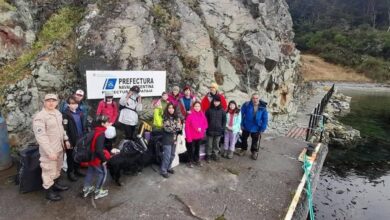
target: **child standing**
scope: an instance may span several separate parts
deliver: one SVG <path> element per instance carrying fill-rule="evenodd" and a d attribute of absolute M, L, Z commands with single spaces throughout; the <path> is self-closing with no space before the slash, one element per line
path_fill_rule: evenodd
<path fill-rule="evenodd" d="M 110 119 L 109 122 L 113 125 L 114 125 L 117 119 L 118 115 L 118 105 L 113 99 L 113 95 L 114 95 L 112 91 L 105 91 L 105 98 L 99 102 L 99 104 L 97 110 L 96 115 L 106 115 Z M 116 139 L 106 139 L 106 143 L 105 145 L 107 150 L 110 152 L 113 147 L 113 143 Z"/>
<path fill-rule="evenodd" d="M 95 199 L 99 199 L 108 195 L 108 190 L 104 190 L 103 186 L 106 180 L 107 174 L 107 169 L 106 165 L 108 158 L 109 160 L 110 155 L 108 151 L 104 149 L 105 137 L 105 131 L 111 124 L 108 117 L 104 115 L 98 115 L 96 121 L 97 125 L 95 129 L 94 136 L 92 140 L 91 146 L 91 150 L 93 153 L 93 158 L 88 164 L 88 168 L 86 177 L 84 182 L 83 193 L 84 198 L 93 192 L 95 192 Z M 95 176 L 97 177 L 96 187 L 92 186 L 92 182 Z"/>
<path fill-rule="evenodd" d="M 221 105 L 221 100 L 220 96 L 214 96 L 213 100 L 210 107 L 206 112 L 206 116 L 208 124 L 207 134 L 206 161 L 209 164 L 211 158 L 216 161 L 220 160 L 218 155 L 220 150 L 219 145 L 220 139 L 223 134 L 226 124 L 226 113 L 223 109 Z"/>
<path fill-rule="evenodd" d="M 163 113 L 167 106 L 169 102 L 168 99 L 168 94 L 165 92 L 163 92 L 161 97 L 155 104 L 154 102 L 153 120 L 153 124 L 154 128 L 158 129 L 158 130 L 162 129 L 163 125 Z"/>
<path fill-rule="evenodd" d="M 163 157 L 161 167 L 161 175 L 165 178 L 169 177 L 168 173 L 174 174 L 174 170 L 171 167 L 171 165 L 175 155 L 176 142 L 177 134 L 182 128 L 181 121 L 177 115 L 174 105 L 171 103 L 169 103 L 166 108 L 164 113 L 163 126 L 163 131 L 164 133 L 162 141 L 163 149 Z"/>
<path fill-rule="evenodd" d="M 118 107 L 117 103 L 113 100 L 113 92 L 109 91 L 105 91 L 105 98 L 99 102 L 99 104 L 97 110 L 96 115 L 105 115 L 109 117 L 110 118 L 110 122 L 111 124 L 115 124 L 116 121 L 118 116 Z"/>
<path fill-rule="evenodd" d="M 121 124 L 124 130 L 125 135 L 126 139 L 130 140 L 134 140 L 134 135 L 136 127 L 138 123 L 139 112 L 142 111 L 143 106 L 142 103 L 142 99 L 140 95 L 140 88 L 137 86 L 133 86 L 128 92 L 127 94 L 122 94 L 124 95 L 120 98 L 119 103 L 121 107 L 118 120 Z"/>
<path fill-rule="evenodd" d="M 226 158 L 231 159 L 233 158 L 233 154 L 235 149 L 235 145 L 237 140 L 238 134 L 241 128 L 241 115 L 240 110 L 237 106 L 236 102 L 232 100 L 232 101 L 229 102 L 228 108 L 226 116 L 227 121 L 226 126 L 224 137 L 224 152 L 223 152 L 222 156 Z"/>
<path fill-rule="evenodd" d="M 180 88 L 177 86 L 173 86 L 172 90 L 169 94 L 168 97 L 168 101 L 174 105 L 176 107 L 177 107 L 179 100 L 182 96 L 182 94 L 180 94 Z"/>
<path fill-rule="evenodd" d="M 73 148 L 77 144 L 78 139 L 82 137 L 84 132 L 83 121 L 84 115 L 78 107 L 78 103 L 73 95 L 66 100 L 67 106 L 63 113 L 63 122 L 64 128 L 69 138 L 70 148 L 66 150 L 67 172 L 67 176 L 69 180 L 73 182 L 78 180 L 76 176 L 84 176 L 79 170 L 80 165 L 73 161 Z"/>
<path fill-rule="evenodd" d="M 199 151 L 201 140 L 205 137 L 205 132 L 208 126 L 207 120 L 205 115 L 201 109 L 201 103 L 197 100 L 193 105 L 193 109 L 191 110 L 191 114 L 188 115 L 186 120 L 185 127 L 186 141 L 189 143 L 186 145 L 189 158 L 189 162 L 188 166 L 193 168 L 193 163 L 199 166 L 202 166 L 199 159 Z"/>

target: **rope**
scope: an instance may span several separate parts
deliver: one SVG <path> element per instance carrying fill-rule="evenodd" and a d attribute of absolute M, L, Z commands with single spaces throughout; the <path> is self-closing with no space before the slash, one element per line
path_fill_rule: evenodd
<path fill-rule="evenodd" d="M 307 185 L 307 189 L 304 190 L 306 191 L 308 198 L 309 212 L 310 216 L 310 220 L 314 220 L 314 212 L 313 207 L 312 194 L 310 178 L 310 169 L 311 165 L 307 158 L 306 153 L 304 156 L 304 163 L 302 167 L 306 176 Z"/>

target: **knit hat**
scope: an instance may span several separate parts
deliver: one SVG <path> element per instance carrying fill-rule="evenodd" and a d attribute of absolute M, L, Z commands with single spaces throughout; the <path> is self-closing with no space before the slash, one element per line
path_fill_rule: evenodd
<path fill-rule="evenodd" d="M 114 95 L 112 91 L 105 91 L 105 97 L 113 97 Z"/>
<path fill-rule="evenodd" d="M 187 91 L 185 90 L 190 90 L 191 92 L 191 87 L 188 85 L 187 85 L 183 88 L 183 92 Z"/>
<path fill-rule="evenodd" d="M 116 131 L 115 127 L 111 126 L 108 126 L 105 132 L 105 137 L 108 139 L 113 139 L 116 135 Z"/>
<path fill-rule="evenodd" d="M 179 92 L 180 90 L 181 89 L 177 86 L 173 86 L 172 91 L 176 91 Z"/>
<path fill-rule="evenodd" d="M 221 99 L 219 95 L 215 95 L 217 96 L 214 96 L 213 101 L 216 101 L 221 102 Z"/>
<path fill-rule="evenodd" d="M 134 86 L 130 88 L 130 91 L 137 93 L 140 93 L 140 89 L 139 86 Z"/>
<path fill-rule="evenodd" d="M 210 88 L 216 88 L 214 89 L 218 90 L 218 84 L 216 83 L 211 83 Z"/>

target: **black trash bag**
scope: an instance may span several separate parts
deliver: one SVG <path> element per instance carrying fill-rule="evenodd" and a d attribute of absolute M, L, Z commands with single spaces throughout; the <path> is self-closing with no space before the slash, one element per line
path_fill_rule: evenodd
<path fill-rule="evenodd" d="M 242 148 L 242 137 L 239 133 L 239 138 L 238 136 L 237 141 L 235 145 L 235 148 Z"/>
<path fill-rule="evenodd" d="M 19 191 L 22 193 L 37 191 L 42 189 L 42 172 L 39 159 L 40 158 L 39 149 L 39 145 L 29 145 L 26 149 L 19 151 L 20 162 L 18 167 L 18 171 L 16 179 L 16 183 L 19 184 Z"/>
<path fill-rule="evenodd" d="M 163 136 L 162 133 L 154 133 L 152 132 L 151 138 L 148 144 L 147 150 L 145 153 L 145 158 L 149 159 L 149 161 L 145 161 L 146 164 L 154 164 L 161 165 L 162 161 L 163 149 L 162 140 Z"/>

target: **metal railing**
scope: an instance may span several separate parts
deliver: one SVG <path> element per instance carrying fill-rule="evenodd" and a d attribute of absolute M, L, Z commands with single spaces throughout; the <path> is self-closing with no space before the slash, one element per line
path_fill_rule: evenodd
<path fill-rule="evenodd" d="M 325 108 L 334 92 L 334 85 L 335 87 L 334 83 L 327 93 L 322 99 L 321 101 L 313 111 L 310 115 L 310 118 L 305 140 L 308 142 L 318 129 L 320 129 L 321 133 L 320 134 L 320 138 L 319 142 L 323 141 L 322 140 L 324 128 L 324 118 L 323 113 L 325 109 Z"/>

